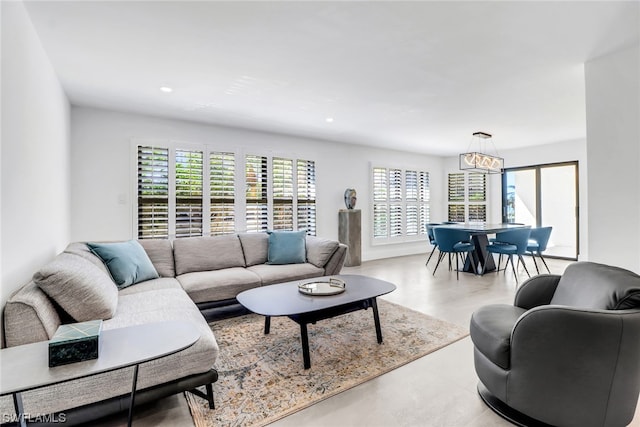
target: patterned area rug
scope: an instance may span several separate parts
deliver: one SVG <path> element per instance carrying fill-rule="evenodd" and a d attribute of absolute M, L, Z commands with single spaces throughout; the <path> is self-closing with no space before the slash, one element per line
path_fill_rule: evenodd
<path fill-rule="evenodd" d="M 372 310 L 361 310 L 331 319 L 324 320 L 308 326 L 311 358 L 311 368 L 304 371 L 303 364 L 299 325 L 287 318 L 272 318 L 270 335 L 263 335 L 264 317 L 252 314 L 215 322 L 210 325 L 220 346 L 220 354 L 216 364 L 220 377 L 214 385 L 216 410 L 209 410 L 206 401 L 185 393 L 196 427 L 230 426 L 263 426 L 392 370 L 441 348 L 468 335 L 464 328 L 380 299 L 378 303 L 384 342 L 379 346 L 376 337 Z"/>

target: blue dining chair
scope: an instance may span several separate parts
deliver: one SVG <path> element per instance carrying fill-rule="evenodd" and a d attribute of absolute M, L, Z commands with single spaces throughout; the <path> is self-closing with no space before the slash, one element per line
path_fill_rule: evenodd
<path fill-rule="evenodd" d="M 433 231 L 433 227 L 437 225 L 441 225 L 441 223 L 427 223 L 426 225 L 426 229 L 430 244 L 434 247 L 433 248 L 425 264 L 427 266 L 429 262 L 434 253 L 435 253 L 438 246 Z"/>
<path fill-rule="evenodd" d="M 549 268 L 546 263 L 541 253 L 546 251 L 552 229 L 551 225 L 547 227 L 540 227 L 531 229 L 531 233 L 529 239 L 527 247 L 526 252 L 530 253 L 533 259 L 536 270 L 539 275 L 538 266 L 536 260 L 536 255 L 539 256 L 547 270 L 549 274 L 550 272 Z"/>
<path fill-rule="evenodd" d="M 435 226 L 433 229 L 435 239 L 437 242 L 439 251 L 440 251 L 437 263 L 432 275 L 434 275 L 445 254 L 454 254 L 456 259 L 456 275 L 458 281 L 459 279 L 459 266 L 458 257 L 465 253 L 469 256 L 469 253 L 474 250 L 474 245 L 470 241 L 470 233 L 467 231 L 459 230 L 454 228 L 440 227 Z M 473 271 L 477 274 L 475 266 L 473 262 L 469 260 Z"/>
<path fill-rule="evenodd" d="M 518 255 L 518 263 L 522 263 L 527 274 L 530 278 L 530 276 L 522 255 L 526 253 L 531 229 L 529 228 L 522 228 L 520 229 L 508 230 L 496 233 L 496 241 L 501 243 L 490 244 L 486 247 L 487 251 L 492 254 L 496 253 L 500 255 L 497 271 L 499 273 L 502 255 L 509 255 L 505 267 L 505 272 L 510 261 L 517 283 L 518 279 L 517 270 L 513 262 L 513 256 Z"/>

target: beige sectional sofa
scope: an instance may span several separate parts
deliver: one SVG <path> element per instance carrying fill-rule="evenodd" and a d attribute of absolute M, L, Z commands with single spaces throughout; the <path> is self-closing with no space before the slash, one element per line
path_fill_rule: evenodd
<path fill-rule="evenodd" d="M 201 338 L 192 346 L 178 353 L 140 366 L 136 404 L 179 392 L 210 385 L 217 380 L 217 373 L 213 367 L 218 354 L 218 344 L 203 315 L 205 311 L 237 302 L 234 297 L 243 290 L 285 281 L 339 274 L 346 255 L 346 246 L 335 241 L 306 236 L 306 263 L 275 265 L 268 264 L 268 235 L 264 233 L 242 233 L 222 236 L 177 239 L 173 241 L 155 239 L 138 241 L 148 256 L 159 277 L 119 289 L 115 285 L 105 264 L 83 243 L 72 243 L 50 263 L 34 275 L 34 280 L 16 291 L 9 299 L 4 309 L 3 332 L 5 347 L 49 340 L 61 324 L 97 318 L 103 318 L 103 330 L 168 320 L 190 320 L 198 329 Z M 67 420 L 71 424 L 83 422 L 126 409 L 131 385 L 131 370 L 125 369 L 23 393 L 25 413 L 34 415 L 64 412 Z M 11 415 L 13 408 L 10 397 L 5 396 L 0 402 L 2 413 Z"/>

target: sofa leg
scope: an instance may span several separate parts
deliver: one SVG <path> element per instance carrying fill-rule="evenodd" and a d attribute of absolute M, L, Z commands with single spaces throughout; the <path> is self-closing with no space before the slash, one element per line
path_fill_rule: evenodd
<path fill-rule="evenodd" d="M 214 401 L 213 390 L 212 384 L 208 384 L 204 387 L 206 387 L 207 395 L 207 399 L 209 404 L 209 408 L 211 409 L 215 409 L 215 405 Z"/>
<path fill-rule="evenodd" d="M 189 392 L 207 401 L 210 409 L 215 409 L 213 390 L 212 384 L 206 384 L 205 387 L 206 390 L 206 394 L 201 391 L 197 389 L 195 389 L 189 390 Z"/>

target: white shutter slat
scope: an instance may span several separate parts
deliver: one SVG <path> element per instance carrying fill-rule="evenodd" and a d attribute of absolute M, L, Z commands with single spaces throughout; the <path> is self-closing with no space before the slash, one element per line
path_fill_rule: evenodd
<path fill-rule="evenodd" d="M 185 150 L 177 149 L 175 156 L 176 216 L 176 238 L 198 236 L 202 236 L 203 212 L 203 152 L 195 150 Z"/>
<path fill-rule="evenodd" d="M 316 235 L 316 194 L 315 171 L 315 162 L 306 160 L 297 160 L 297 229 L 306 231 L 308 235 Z"/>
<path fill-rule="evenodd" d="M 482 202 L 486 201 L 486 174 L 476 173 L 468 173 L 468 202 Z"/>
<path fill-rule="evenodd" d="M 267 187 L 268 183 L 267 172 L 267 158 L 263 156 L 247 155 L 245 165 L 246 193 L 246 210 L 245 214 L 247 231 L 252 232 L 265 232 L 268 228 L 268 198 Z"/>
<path fill-rule="evenodd" d="M 169 232 L 169 217 L 168 213 L 169 201 L 169 150 L 165 148 L 145 146 L 138 146 L 137 153 L 137 174 L 138 188 L 137 192 L 138 202 L 138 219 L 137 234 L 139 239 L 152 238 L 168 238 Z"/>
<path fill-rule="evenodd" d="M 293 230 L 293 161 L 289 159 L 279 158 L 273 158 L 272 162 L 273 202 L 273 230 Z"/>
<path fill-rule="evenodd" d="M 452 173 L 448 175 L 448 202 L 464 202 L 465 198 L 465 173 Z"/>
<path fill-rule="evenodd" d="M 209 161 L 210 175 L 210 231 L 212 235 L 229 234 L 235 232 L 235 157 L 233 153 L 227 152 L 211 152 Z"/>

